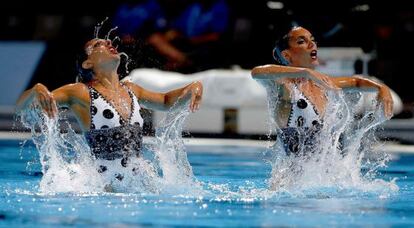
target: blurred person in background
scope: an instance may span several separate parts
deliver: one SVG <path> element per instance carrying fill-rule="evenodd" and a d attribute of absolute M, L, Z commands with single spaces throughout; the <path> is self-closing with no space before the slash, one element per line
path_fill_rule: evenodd
<path fill-rule="evenodd" d="M 142 3 L 134 4 L 124 4 L 119 7 L 115 15 L 114 23 L 119 25 L 122 41 L 133 47 L 139 44 L 141 50 L 144 45 L 148 44 L 152 51 L 148 51 L 149 55 L 141 52 L 137 53 L 132 59 L 146 58 L 145 63 L 142 67 L 160 67 L 165 70 L 169 70 L 178 71 L 184 73 L 189 73 L 218 67 L 224 62 L 223 49 L 224 45 L 222 41 L 229 26 L 229 7 L 225 0 L 194 0 L 184 1 L 158 0 L 149 0 Z"/>

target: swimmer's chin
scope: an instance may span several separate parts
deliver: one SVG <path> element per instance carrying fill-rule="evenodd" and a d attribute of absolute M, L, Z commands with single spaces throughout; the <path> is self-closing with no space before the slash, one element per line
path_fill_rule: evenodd
<path fill-rule="evenodd" d="M 294 67 L 299 67 L 300 69 L 300 67 L 309 69 L 314 70 L 320 65 L 318 60 L 316 60 L 312 61 L 309 65 L 305 66 L 305 65 L 296 66 Z"/>
<path fill-rule="evenodd" d="M 117 61 L 121 61 L 121 55 L 118 53 L 114 54 L 112 54 L 113 58 Z"/>
<path fill-rule="evenodd" d="M 311 62 L 313 63 L 311 63 L 309 68 L 314 69 L 320 65 L 319 61 L 320 60 L 316 59 Z"/>

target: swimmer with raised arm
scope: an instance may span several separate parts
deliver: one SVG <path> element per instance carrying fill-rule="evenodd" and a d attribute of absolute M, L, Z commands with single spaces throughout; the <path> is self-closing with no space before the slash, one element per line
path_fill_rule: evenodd
<path fill-rule="evenodd" d="M 301 150 L 299 140 L 300 132 L 304 132 L 311 137 L 317 133 L 323 125 L 323 120 L 328 103 L 328 99 L 325 92 L 330 89 L 337 90 L 347 87 L 372 87 L 378 89 L 378 94 L 377 99 L 383 104 L 385 116 L 390 119 L 392 115 L 393 100 L 391 96 L 390 89 L 385 85 L 359 76 L 341 77 L 330 77 L 314 70 L 319 63 L 317 53 L 317 45 L 313 36 L 308 30 L 302 27 L 294 27 L 278 41 L 273 52 L 274 57 L 279 65 L 268 65 L 256 67 L 252 71 L 252 77 L 257 80 L 272 80 L 277 87 L 279 101 L 277 104 L 276 122 L 281 131 L 280 134 L 282 140 L 287 154 L 296 154 Z M 310 142 L 313 140 L 308 138 L 307 140 Z M 299 91 L 298 93 L 293 90 Z"/>
<path fill-rule="evenodd" d="M 160 93 L 149 91 L 135 84 L 127 82 L 120 82 L 117 70 L 120 63 L 120 55 L 109 40 L 95 38 L 87 42 L 84 49 L 87 57 L 82 64 L 83 71 L 89 71 L 93 76 L 90 81 L 65 85 L 50 92 L 45 86 L 39 83 L 32 88 L 24 92 L 19 99 L 16 106 L 16 112 L 23 112 L 34 104 L 46 112 L 49 117 L 53 118 L 57 117 L 59 107 L 67 107 L 73 112 L 88 143 L 94 156 L 100 161 L 107 163 L 108 161 L 120 163 L 125 169 L 129 169 L 128 161 L 131 156 L 140 156 L 142 140 L 142 133 L 143 119 L 140 113 L 141 106 L 146 108 L 166 110 L 177 102 L 183 103 L 190 100 L 190 111 L 198 111 L 204 90 L 200 81 L 194 82 L 184 87 L 164 93 Z M 108 171 L 106 166 L 100 165 L 97 172 L 103 173 Z M 122 180 L 122 173 L 115 177 L 120 181 Z"/>

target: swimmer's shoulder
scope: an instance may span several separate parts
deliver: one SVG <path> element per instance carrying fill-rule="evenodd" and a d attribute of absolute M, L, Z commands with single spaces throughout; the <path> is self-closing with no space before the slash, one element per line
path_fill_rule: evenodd
<path fill-rule="evenodd" d="M 59 89 L 53 90 L 55 91 L 59 91 L 66 92 L 66 93 L 75 95 L 78 94 L 89 93 L 89 89 L 87 85 L 83 83 L 77 82 L 78 83 L 73 83 L 67 84 L 58 88 Z"/>
<path fill-rule="evenodd" d="M 70 100 L 73 99 L 84 100 L 88 100 L 89 98 L 89 89 L 87 85 L 83 83 L 71 83 L 60 87 L 52 91 L 52 92 L 55 97 L 58 96 L 62 97 L 62 99 Z"/>
<path fill-rule="evenodd" d="M 134 95 L 140 96 L 141 92 L 142 92 L 143 88 L 136 84 L 130 81 L 123 81 L 122 83 L 130 89 L 136 94 Z"/>

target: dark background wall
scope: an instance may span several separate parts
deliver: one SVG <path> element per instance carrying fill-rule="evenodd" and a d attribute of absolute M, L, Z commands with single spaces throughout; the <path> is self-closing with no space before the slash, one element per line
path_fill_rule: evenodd
<path fill-rule="evenodd" d="M 275 40 L 282 29 L 293 22 L 308 28 L 313 32 L 322 47 L 336 46 L 351 47 L 362 47 L 365 52 L 374 53 L 376 57 L 369 63 L 369 73 L 381 79 L 399 94 L 405 104 L 405 111 L 399 117 L 411 117 L 413 108 L 414 96 L 410 82 L 414 75 L 411 69 L 414 47 L 414 11 L 409 1 L 366 1 L 362 0 L 332 1 L 280 1 L 284 7 L 280 9 L 268 8 L 276 1 L 250 1 L 228 0 L 229 9 L 229 23 L 224 33 L 218 51 L 209 53 L 209 58 L 216 60 L 209 65 L 194 67 L 193 71 L 216 67 L 224 68 L 239 64 L 242 68 L 251 68 L 257 65 L 272 63 L 271 51 Z M 28 87 L 37 82 L 42 82 L 52 89 L 66 83 L 74 82 L 76 74 L 76 62 L 80 60 L 83 44 L 89 39 L 93 38 L 94 26 L 108 16 L 109 20 L 103 30 L 108 31 L 112 25 L 112 19 L 121 3 L 137 4 L 144 1 L 87 1 L 83 2 L 61 1 L 53 3 L 14 1 L 3 5 L 0 17 L 0 40 L 41 40 L 47 42 L 47 49 Z M 152 67 L 164 68 L 152 49 L 146 46 L 145 42 L 137 42 L 134 47 L 135 67 L 142 67 L 144 61 Z M 164 1 L 172 12 L 177 11 L 190 1 Z M 188 69 L 185 73 L 191 73 Z"/>

